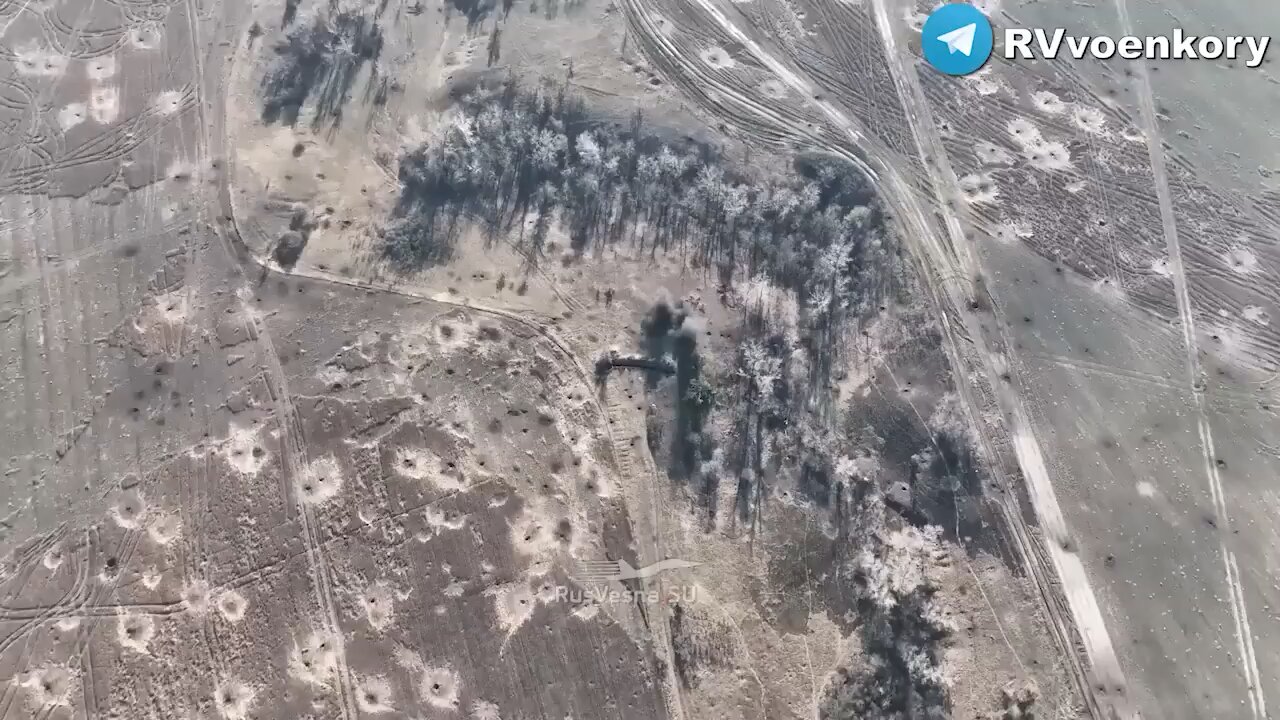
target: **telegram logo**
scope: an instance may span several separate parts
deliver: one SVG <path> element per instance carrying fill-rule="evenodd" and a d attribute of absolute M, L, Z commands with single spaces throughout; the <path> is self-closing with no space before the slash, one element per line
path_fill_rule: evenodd
<path fill-rule="evenodd" d="M 922 31 L 922 45 L 925 59 L 938 70 L 949 75 L 966 75 L 974 72 L 985 64 L 993 51 L 993 32 L 989 21 L 983 13 L 968 3 L 945 4 L 936 10 L 927 18 Z"/>

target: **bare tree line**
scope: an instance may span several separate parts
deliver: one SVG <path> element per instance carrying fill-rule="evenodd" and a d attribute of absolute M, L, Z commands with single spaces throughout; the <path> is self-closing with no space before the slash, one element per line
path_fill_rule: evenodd
<path fill-rule="evenodd" d="M 510 80 L 497 87 L 477 89 L 459 101 L 456 116 L 437 142 L 416 148 L 401 159 L 399 175 L 403 191 L 382 236 L 384 256 L 404 272 L 448 260 L 462 231 L 479 226 L 490 240 L 512 239 L 536 262 L 545 253 L 552 228 L 563 230 L 573 251 L 583 255 L 621 247 L 633 253 L 678 254 L 690 266 L 713 272 L 723 293 L 738 296 L 747 326 L 740 371 L 728 384 L 742 389 L 741 441 L 728 461 L 742 484 L 762 477 L 764 428 L 801 427 L 800 417 L 816 410 L 824 421 L 832 417 L 830 378 L 838 358 L 846 322 L 884 294 L 892 259 L 879 205 L 865 177 L 843 162 L 808 157 L 772 176 L 749 177 L 711 148 L 672 145 L 647 130 L 639 112 L 625 129 L 593 120 L 583 103 L 558 85 L 525 90 Z M 677 364 L 681 400 L 698 404 L 697 412 L 682 413 L 676 438 L 682 460 L 671 468 L 674 477 L 691 478 L 713 451 L 713 444 L 685 434 L 699 431 L 714 394 L 697 358 L 695 339 L 676 333 L 668 339 L 686 360 Z M 764 286 L 799 299 L 792 339 L 784 338 L 751 288 Z M 772 363 L 786 380 L 758 387 L 762 379 L 749 377 Z M 804 344 L 805 363 L 788 364 L 795 349 L 791 339 Z M 822 470 L 812 463 L 806 472 L 823 483 Z"/>
<path fill-rule="evenodd" d="M 344 9 L 332 1 L 327 12 L 321 12 L 308 21 L 295 23 L 275 47 L 276 58 L 262 81 L 263 103 L 262 118 L 265 123 L 281 122 L 292 125 L 297 122 L 304 106 L 309 103 L 315 107 L 312 128 L 333 127 L 341 122 L 343 110 L 350 97 L 359 72 L 367 64 L 376 62 L 383 50 L 383 38 L 376 13 Z M 378 90 L 377 77 L 370 77 L 368 89 L 371 94 Z M 294 20 L 294 6 L 286 9 L 286 26 Z"/>
<path fill-rule="evenodd" d="M 874 196 L 864 178 L 839 163 L 817 160 L 800 164 L 801 176 L 753 180 L 733 171 L 719 153 L 707 147 L 688 149 L 674 146 L 647 132 L 639 112 L 625 130 L 592 120 L 582 102 L 560 86 L 523 90 L 512 80 L 498 88 L 477 90 L 459 102 L 456 115 L 440 141 L 414 149 L 401 160 L 399 173 L 403 191 L 384 236 L 385 255 L 404 271 L 447 259 L 462 228 L 479 223 L 491 238 L 513 236 L 534 258 L 542 256 L 552 227 L 564 230 L 574 251 L 587 253 L 623 243 L 638 251 L 680 253 L 690 265 L 716 269 L 724 283 L 762 273 L 820 303 L 825 297 L 837 302 L 852 289 L 847 281 L 865 265 L 864 247 L 879 222 Z"/>

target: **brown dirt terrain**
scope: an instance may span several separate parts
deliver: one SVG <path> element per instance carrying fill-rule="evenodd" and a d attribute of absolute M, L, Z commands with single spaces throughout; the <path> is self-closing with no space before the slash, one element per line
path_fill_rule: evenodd
<path fill-rule="evenodd" d="M 937 311 L 927 273 L 895 246 L 849 331 L 833 340 L 839 362 L 813 394 L 814 448 L 778 427 L 751 479 L 716 470 L 725 455 L 705 458 L 694 476 L 679 473 L 681 379 L 621 368 L 596 376 L 599 357 L 644 349 L 655 304 L 678 309 L 718 394 L 705 433 L 728 452 L 756 386 L 741 381 L 753 312 L 774 317 L 790 358 L 817 356 L 793 293 L 754 277 L 724 281 L 682 251 L 618 245 L 584 254 L 563 226 L 533 256 L 516 236 L 466 226 L 449 261 L 406 274 L 385 259 L 380 241 L 401 194 L 404 154 L 466 120 L 458 101 L 472 88 L 509 77 L 530 88 L 546 80 L 582 98 L 599 124 L 625 128 L 638 107 L 657 140 L 692 155 L 710 146 L 759 184 L 793 177 L 793 154 L 841 133 L 821 104 L 798 102 L 796 87 L 698 5 L 585 3 L 567 4 L 216 5 L 0 6 L 6 37 L 59 37 L 4 55 L 13 70 L 0 110 L 25 129 L 21 144 L 4 147 L 0 306 L 6 427 L 0 622 L 0 717 L 143 717 L 822 718 L 901 716 L 930 689 L 946 699 L 928 711 L 966 718 L 1079 717 L 1089 712 L 1078 665 L 1057 625 L 1064 610 L 1033 567 L 1007 509 L 1030 513 L 1024 488 L 1006 480 L 1009 446 L 978 437 L 1001 423 L 993 402 L 968 398 L 974 358 L 947 350 L 955 318 Z M 870 12 L 857 2 L 782 6 L 755 20 L 836 82 L 866 82 L 841 101 L 886 144 L 917 158 L 875 33 L 853 33 L 854 41 L 812 34 L 805 18 Z M 291 32 L 347 14 L 377 22 L 376 57 L 346 61 L 336 102 L 323 89 L 268 118 L 269 77 Z M 639 569 L 672 558 L 697 565 L 603 585 L 626 600 L 581 593 L 585 563 L 617 560 Z M 842 471 L 839 482 L 813 475 L 799 456 L 815 448 Z M 331 56 L 360 59 L 362 48 L 343 45 Z M 806 43 L 867 43 L 867 48 L 811 47 Z"/>

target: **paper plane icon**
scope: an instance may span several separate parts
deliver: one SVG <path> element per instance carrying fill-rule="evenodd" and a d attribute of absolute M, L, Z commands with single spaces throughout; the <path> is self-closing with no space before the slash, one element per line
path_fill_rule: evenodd
<path fill-rule="evenodd" d="M 971 23 L 956 29 L 939 35 L 936 40 L 946 43 L 951 54 L 959 52 L 966 56 L 971 54 L 977 27 L 975 23 Z"/>

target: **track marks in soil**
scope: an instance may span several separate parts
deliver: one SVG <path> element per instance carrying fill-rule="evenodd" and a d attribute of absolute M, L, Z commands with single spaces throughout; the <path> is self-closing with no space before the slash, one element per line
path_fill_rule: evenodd
<path fill-rule="evenodd" d="M 807 140 L 847 157 L 887 191 L 888 198 L 908 225 L 910 234 L 919 244 L 917 250 L 925 258 L 934 280 L 955 278 L 959 281 L 933 289 L 945 303 L 948 297 L 958 307 L 963 307 L 969 292 L 967 285 L 977 265 L 969 250 L 959 219 L 951 212 L 941 213 L 946 232 L 939 234 L 932 221 L 932 215 L 925 212 L 913 183 L 890 165 L 894 154 L 877 153 L 877 173 L 848 148 L 867 144 L 875 152 L 874 140 L 866 137 L 837 107 L 813 91 L 813 84 L 786 67 L 732 23 L 710 0 L 698 0 L 697 5 L 750 55 L 820 111 L 837 133 L 825 137 L 821 132 L 777 117 L 770 122 L 784 136 Z M 935 170 L 952 178 L 939 138 L 922 133 L 932 121 L 913 70 L 902 65 L 902 55 L 884 2 L 876 2 L 874 16 L 889 65 L 896 95 L 903 100 L 913 137 L 906 157 L 926 156 L 944 167 Z M 652 33 L 646 10 L 639 2 L 627 2 L 628 17 L 642 39 L 651 40 L 657 54 L 668 53 L 681 68 L 697 67 L 697 60 L 690 58 L 681 63 L 679 50 Z M 1106 650 L 1111 647 L 1104 637 L 1099 641 L 1100 620 L 1096 612 L 1075 612 L 1078 623 L 1093 622 L 1085 631 L 1095 649 Z M 758 103 L 742 102 L 743 110 L 768 119 L 769 111 Z M 1080 571 L 1071 575 L 1072 588 L 1089 588 Z M 1026 414 L 1014 398 L 1003 398 L 1013 401 L 1020 426 L 1026 426 Z M 1118 672 L 1117 664 L 1096 656 L 1094 664 Z M 718 98 L 723 98 L 729 90 L 708 79 Z M 1040 473 L 1035 479 L 1041 489 L 1049 488 L 1047 473 Z M 692 91 L 693 97 L 704 97 L 714 92 L 705 88 Z M 932 191 L 941 194 L 945 185 L 938 185 L 934 176 Z M 1034 454 L 1020 453 L 1020 460 L 1031 462 Z M 1059 163 L 1066 158 L 1049 157 L 1046 162 Z M 951 349 L 952 361 L 959 367 L 956 351 Z M 960 196 L 958 190 L 951 187 L 951 195 Z M 992 353 L 979 351 L 987 359 Z M 771 142 L 777 136 L 764 136 Z M 938 204 L 946 205 L 945 197 Z"/>
<path fill-rule="evenodd" d="M 1223 533 L 1219 538 L 1232 614 L 1235 620 L 1235 635 L 1242 662 L 1241 667 L 1253 718 L 1267 718 L 1264 692 L 1258 672 L 1257 660 L 1235 554 L 1229 549 L 1231 518 L 1227 508 L 1212 431 L 1200 382 L 1201 371 L 1196 330 L 1196 315 L 1191 299 L 1163 149 L 1148 69 L 1144 62 L 1139 61 L 1135 80 L 1148 147 L 1150 162 L 1155 179 L 1160 208 L 1161 226 L 1169 257 L 1171 275 L 1174 282 L 1186 360 L 1186 383 L 1194 398 L 1204 471 L 1213 501 L 1215 518 Z M 1133 29 L 1125 0 L 1115 0 L 1121 24 L 1126 32 Z"/>

